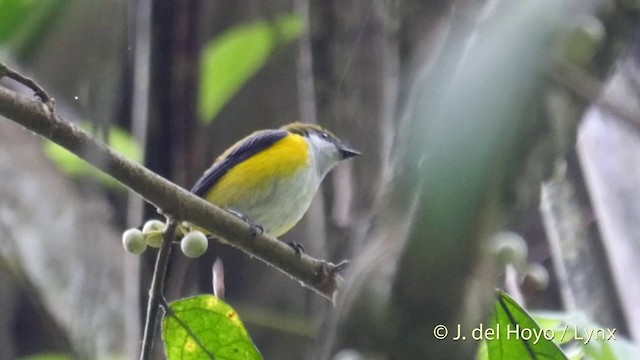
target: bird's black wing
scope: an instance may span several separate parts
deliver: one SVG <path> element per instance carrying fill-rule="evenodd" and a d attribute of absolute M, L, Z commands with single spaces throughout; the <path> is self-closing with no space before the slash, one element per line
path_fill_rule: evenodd
<path fill-rule="evenodd" d="M 225 156 L 217 160 L 203 175 L 196 183 L 191 190 L 192 193 L 201 196 L 214 186 L 230 169 L 249 158 L 264 150 L 283 138 L 289 133 L 285 130 L 264 130 L 255 133 L 239 143 Z"/>

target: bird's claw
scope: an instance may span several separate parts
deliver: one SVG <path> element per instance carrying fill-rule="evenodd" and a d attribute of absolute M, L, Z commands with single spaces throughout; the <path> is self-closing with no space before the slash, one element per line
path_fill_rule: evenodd
<path fill-rule="evenodd" d="M 264 232 L 262 225 L 258 224 L 248 221 L 248 223 L 250 227 L 249 231 L 251 236 L 256 237 L 263 234 Z"/>
<path fill-rule="evenodd" d="M 304 249 L 303 245 L 293 241 L 291 242 L 286 243 L 295 251 L 296 255 L 300 256 L 304 253 Z"/>
<path fill-rule="evenodd" d="M 263 234 L 264 232 L 262 225 L 256 223 L 247 216 L 244 214 L 236 210 L 232 209 L 227 209 L 228 212 L 234 215 L 247 223 L 250 227 L 249 232 L 252 237 L 256 237 Z"/>

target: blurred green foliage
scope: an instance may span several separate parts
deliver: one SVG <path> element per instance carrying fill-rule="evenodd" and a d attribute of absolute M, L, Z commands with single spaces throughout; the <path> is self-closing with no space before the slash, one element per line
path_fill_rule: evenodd
<path fill-rule="evenodd" d="M 18 360 L 71 360 L 72 358 L 71 356 L 67 354 L 47 353 L 42 353 L 40 354 L 30 355 L 26 357 L 21 358 Z"/>
<path fill-rule="evenodd" d="M 623 338 L 619 331 L 599 325 L 590 320 L 585 314 L 579 313 L 549 312 L 533 313 L 533 316 L 542 328 L 553 329 L 556 335 L 555 341 L 567 349 L 566 353 L 571 354 L 570 359 L 608 360 L 640 359 L 640 348 Z M 562 332 L 567 332 L 565 339 L 560 339 Z M 613 331 L 614 338 L 610 338 L 610 331 Z"/>
<path fill-rule="evenodd" d="M 491 318 L 491 322 L 484 328 L 481 335 L 483 339 L 478 351 L 476 360 L 515 359 L 561 359 L 612 360 L 635 359 L 640 358 L 640 349 L 629 341 L 622 338 L 622 334 L 613 329 L 608 329 L 591 321 L 583 313 L 541 312 L 530 315 L 511 298 L 506 293 L 499 291 Z M 521 331 L 527 329 L 519 339 L 513 331 L 516 327 Z M 494 333 L 486 333 L 487 329 L 498 330 Z"/>
<path fill-rule="evenodd" d="M 57 165 L 62 172 L 73 177 L 81 177 L 88 176 L 98 179 L 107 186 L 114 189 L 125 189 L 123 185 L 109 176 L 105 173 L 95 168 L 60 146 L 48 140 L 43 145 L 46 156 Z M 109 130 L 108 145 L 129 159 L 140 163 L 142 160 L 142 151 L 141 147 L 130 134 L 127 130 L 113 126 Z M 89 122 L 80 124 L 80 127 L 86 130 L 90 128 Z"/>
<path fill-rule="evenodd" d="M 201 295 L 170 302 L 171 312 L 164 317 L 162 325 L 162 336 L 165 346 L 165 352 L 168 360 L 180 360 L 212 359 L 233 359 L 256 360 L 263 358 L 253 344 L 235 310 L 223 301 L 212 295 Z M 204 345 L 210 354 L 207 354 L 193 338 L 192 335 L 198 338 L 199 342 Z M 185 329 L 186 325 L 191 333 Z"/>
<path fill-rule="evenodd" d="M 4 47 L 11 51 L 15 57 L 22 58 L 35 49 L 37 45 L 43 38 L 47 30 L 55 20 L 63 7 L 69 0 L 0 0 L 0 46 Z"/>
<path fill-rule="evenodd" d="M 209 124 L 228 101 L 259 69 L 265 65 L 270 56 L 279 46 L 287 44 L 296 39 L 302 31 L 302 20 L 296 15 L 283 15 L 272 21 L 258 21 L 233 27 L 214 39 L 203 48 L 201 58 L 201 77 L 199 93 L 199 117 L 202 122 Z"/>

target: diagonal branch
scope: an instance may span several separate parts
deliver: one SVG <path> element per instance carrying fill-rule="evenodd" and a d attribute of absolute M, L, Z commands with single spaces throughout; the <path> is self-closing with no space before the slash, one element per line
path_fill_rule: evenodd
<path fill-rule="evenodd" d="M 255 237 L 251 235 L 247 224 L 234 216 L 196 196 L 138 164 L 127 159 L 60 116 L 51 112 L 50 108 L 35 100 L 30 99 L 4 88 L 0 87 L 0 115 L 10 119 L 28 129 L 60 145 L 97 168 L 105 172 L 137 193 L 164 213 L 180 221 L 187 221 L 202 227 L 223 238 L 232 245 L 280 270 L 331 301 L 342 279 L 338 273 L 339 269 L 334 264 L 313 258 L 304 254 L 299 255 L 288 245 L 266 234 Z"/>

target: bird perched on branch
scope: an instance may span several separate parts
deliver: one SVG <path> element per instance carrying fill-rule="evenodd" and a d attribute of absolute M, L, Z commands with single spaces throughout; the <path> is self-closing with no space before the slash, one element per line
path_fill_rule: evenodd
<path fill-rule="evenodd" d="M 259 229 L 272 236 L 279 237 L 291 229 L 304 215 L 326 174 L 341 161 L 361 154 L 343 144 L 335 135 L 317 125 L 296 122 L 286 125 L 279 129 L 257 131 L 236 143 L 222 154 L 195 184 L 191 191 L 204 199 L 245 219 L 252 227 L 252 231 Z"/>

